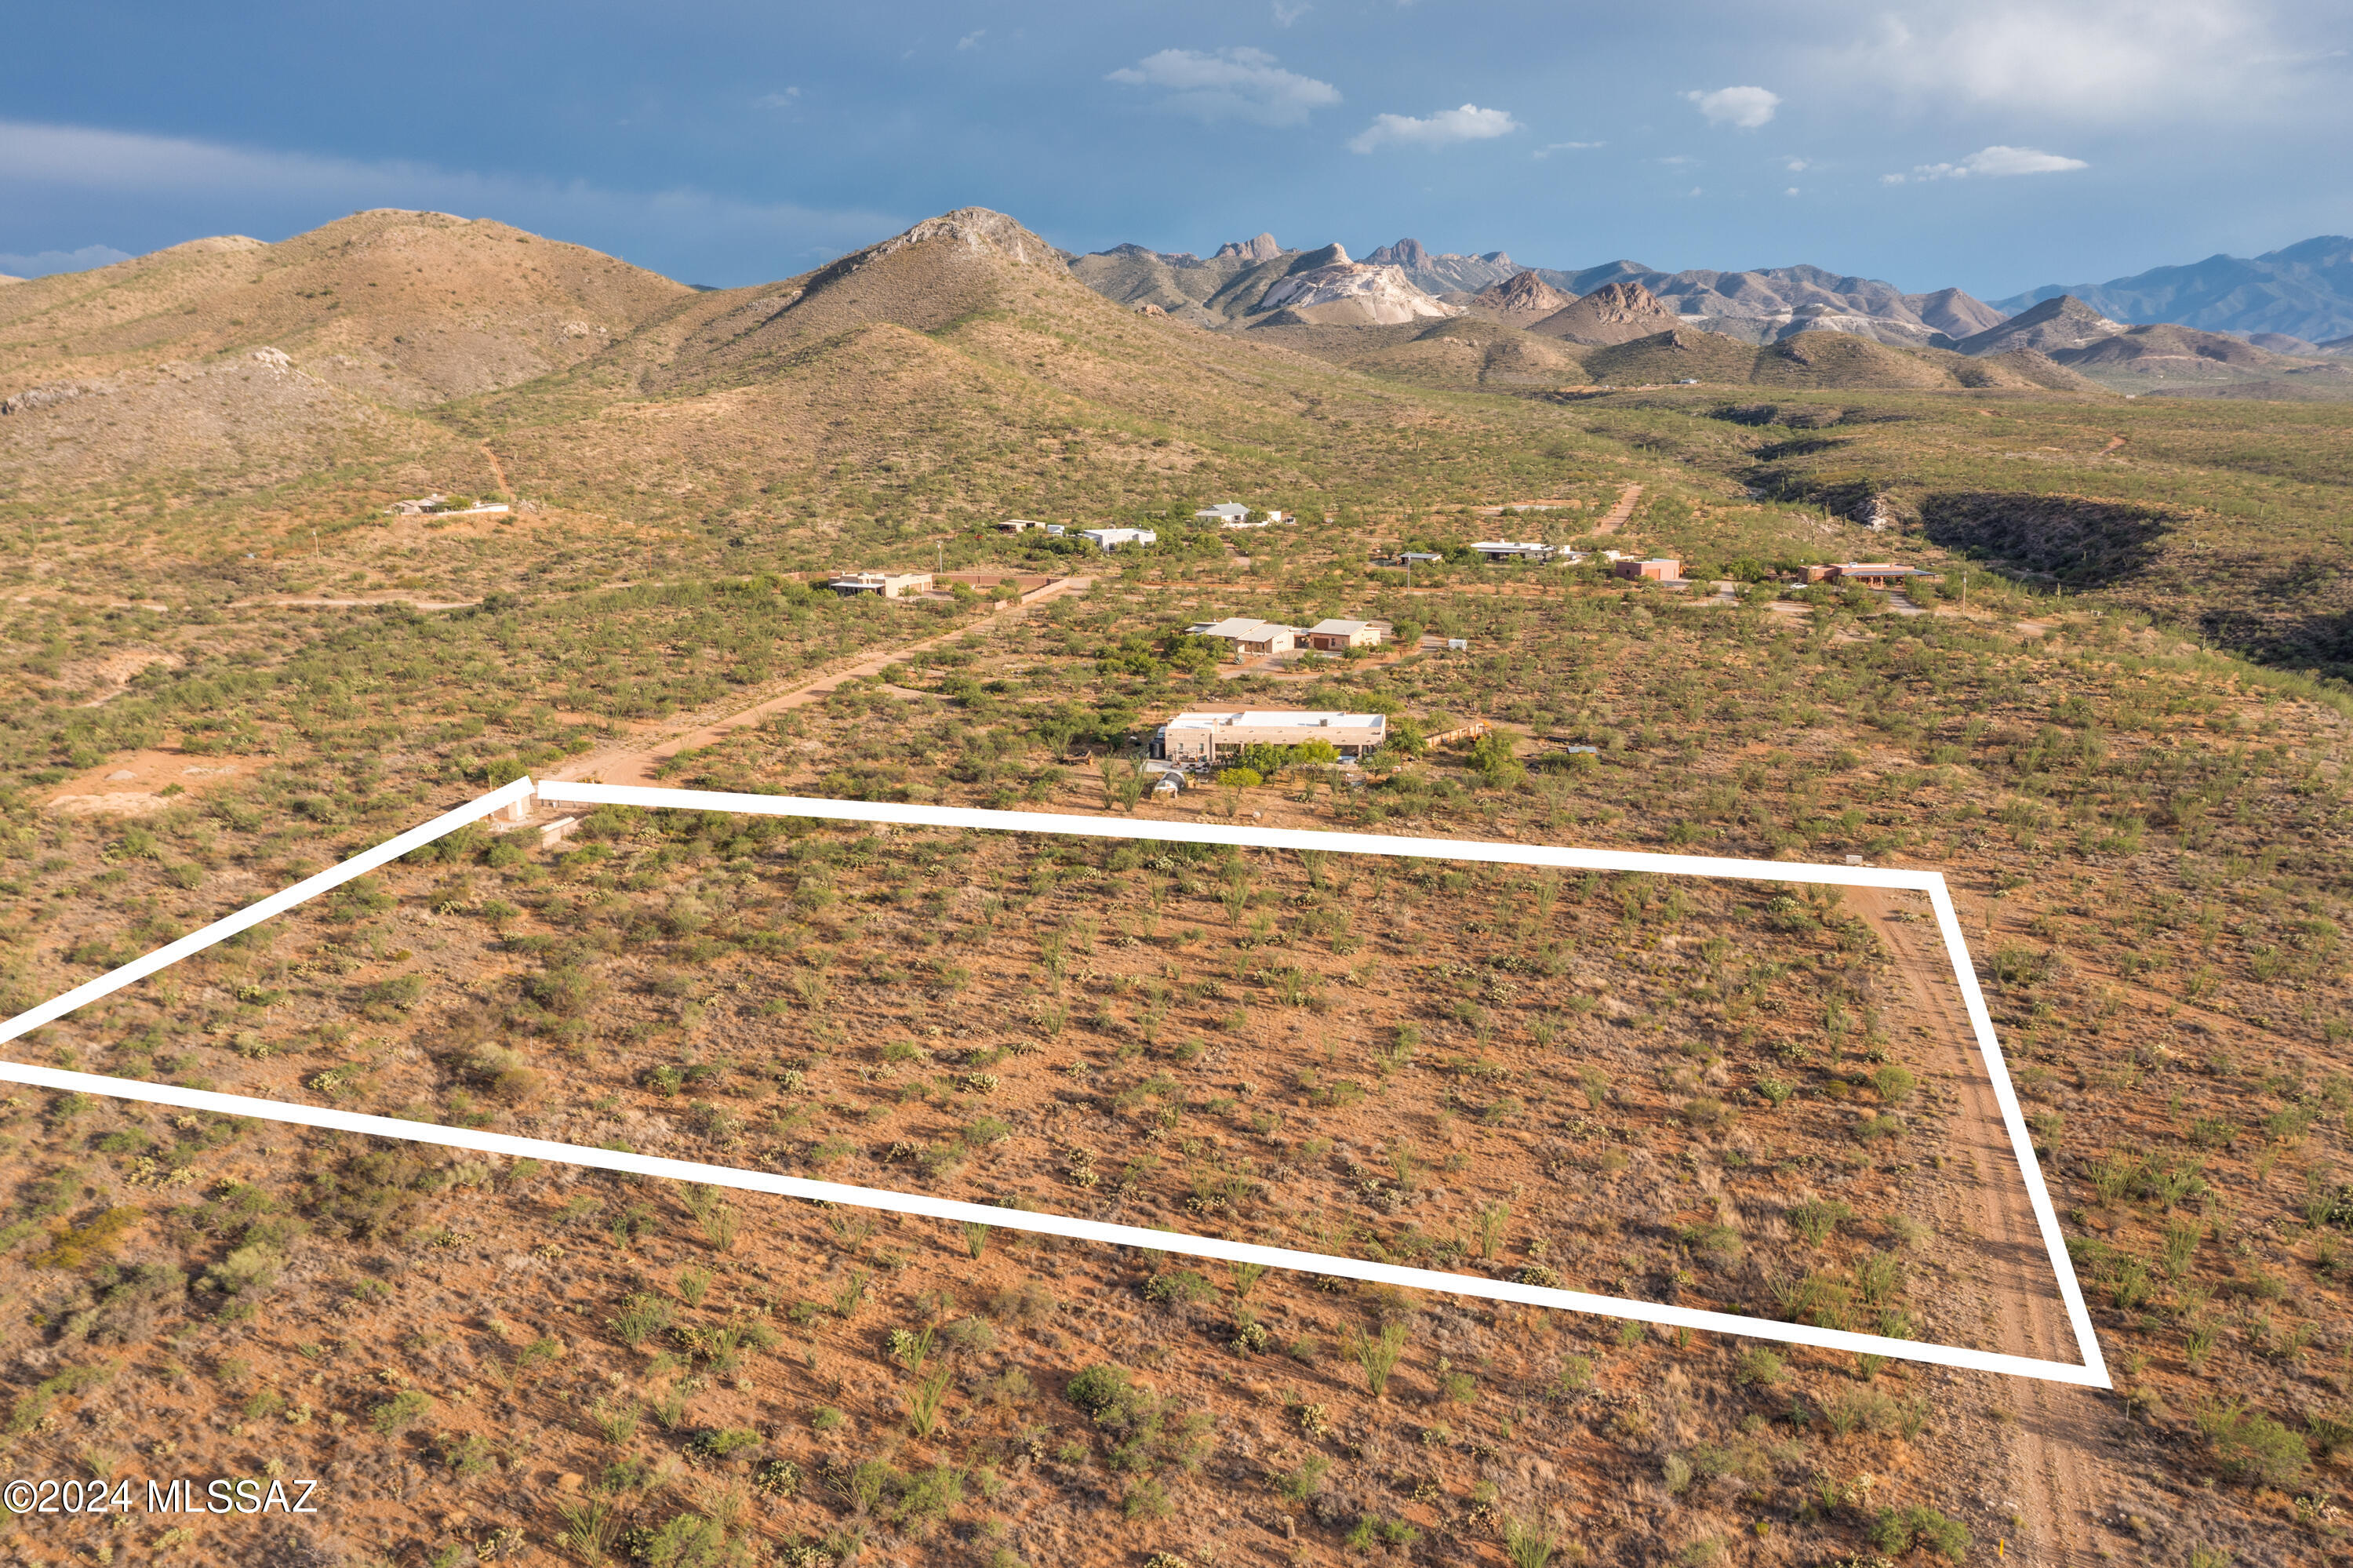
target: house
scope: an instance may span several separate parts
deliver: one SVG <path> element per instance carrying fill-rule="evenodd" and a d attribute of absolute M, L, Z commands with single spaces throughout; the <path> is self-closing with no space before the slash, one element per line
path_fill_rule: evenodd
<path fill-rule="evenodd" d="M 1033 528 L 1044 528 L 1049 525 L 1039 522 L 1017 518 L 1002 521 L 994 525 L 997 531 L 1009 535 L 1017 535 Z"/>
<path fill-rule="evenodd" d="M 1654 558 L 1645 559 L 1621 558 L 1612 562 L 1612 576 L 1628 580 L 1680 581 L 1682 562 L 1673 558 Z"/>
<path fill-rule="evenodd" d="M 898 599 L 912 594 L 930 591 L 934 583 L 933 574 L 917 572 L 894 573 L 880 571 L 861 571 L 838 575 L 827 580 L 826 587 L 844 597 L 872 592 L 887 599 Z"/>
<path fill-rule="evenodd" d="M 1440 554 L 1427 552 L 1404 552 L 1399 556 L 1398 560 L 1405 563 L 1430 564 L 1442 564 L 1445 557 Z"/>
<path fill-rule="evenodd" d="M 1217 523 L 1219 526 L 1231 528 L 1249 526 L 1250 509 L 1239 503 L 1228 502 L 1203 508 L 1193 514 L 1197 521 Z"/>
<path fill-rule="evenodd" d="M 1156 535 L 1154 531 L 1129 527 L 1106 527 L 1079 530 L 1077 535 L 1091 541 L 1103 550 L 1108 552 L 1124 546 L 1149 546 L 1156 543 Z"/>
<path fill-rule="evenodd" d="M 1381 631 L 1374 623 L 1352 620 L 1324 619 L 1304 633 L 1306 645 L 1312 649 L 1324 652 L 1340 652 L 1351 648 L 1377 646 L 1381 640 Z"/>
<path fill-rule="evenodd" d="M 1248 745 L 1286 747 L 1327 741 L 1345 758 L 1363 757 L 1378 748 L 1387 737 L 1387 720 L 1384 715 L 1314 711 L 1252 711 L 1238 713 L 1185 713 L 1172 717 L 1155 735 L 1155 747 L 1170 761 L 1204 767 L 1232 759 Z"/>
<path fill-rule="evenodd" d="M 1825 581 L 1881 588 L 1900 587 L 1908 578 L 1935 575 L 1890 563 L 1849 563 L 1809 565 L 1805 569 L 1806 581 L 1810 584 Z"/>
<path fill-rule="evenodd" d="M 1044 524 L 1045 531 L 1049 536 L 1063 536 L 1068 531 L 1066 525 L 1058 524 Z"/>
<path fill-rule="evenodd" d="M 1294 524 L 1297 520 L 1296 514 L 1284 513 L 1280 510 L 1271 509 L 1265 514 L 1265 521 L 1270 524 Z"/>
<path fill-rule="evenodd" d="M 1249 618 L 1234 617 L 1188 629 L 1192 634 L 1229 642 L 1233 659 L 1290 652 L 1299 645 L 1300 631 L 1292 626 Z"/>
<path fill-rule="evenodd" d="M 1543 562 L 1550 557 L 1553 552 L 1551 547 L 1540 542 L 1488 541 L 1472 543 L 1469 547 L 1482 556 L 1488 562 L 1511 561 Z"/>

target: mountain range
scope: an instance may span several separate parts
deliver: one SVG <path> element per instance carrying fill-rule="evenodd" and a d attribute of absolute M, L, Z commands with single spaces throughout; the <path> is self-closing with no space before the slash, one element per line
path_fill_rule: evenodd
<path fill-rule="evenodd" d="M 2063 294 L 2071 294 L 2106 316 L 2136 323 L 2166 323 L 2249 336 L 2261 346 L 2293 352 L 2295 342 L 2318 345 L 2353 335 L 2353 238 L 2324 235 L 2247 260 L 2218 254 L 2189 265 L 2162 267 L 2103 283 L 2046 285 L 1993 303 L 2009 314 Z"/>
<path fill-rule="evenodd" d="M 1475 255 L 1431 252 L 1418 239 L 1403 238 L 1367 253 L 1363 264 L 1396 267 L 1405 281 L 1436 298 L 1456 303 L 1524 272 L 1574 298 L 1611 284 L 1638 283 L 1689 324 L 1760 345 L 1805 331 L 1841 331 L 1897 345 L 1936 346 L 1983 332 L 2043 301 L 2069 294 L 2124 325 L 2166 323 L 2244 337 L 2262 348 L 2292 355 L 2353 347 L 2337 340 L 2353 338 L 2353 239 L 2327 235 L 2249 260 L 2219 255 L 2190 266 L 2164 268 L 2104 283 L 2043 286 L 1997 302 L 1979 301 L 1957 287 L 1910 294 L 1887 282 L 1804 265 L 1734 270 L 1695 270 L 1668 272 L 1624 259 L 1576 270 L 1522 266 L 1501 249 Z M 1210 305 L 1208 298 L 1243 271 L 1310 253 L 1282 249 L 1271 233 L 1226 245 L 1208 263 L 1187 253 L 1164 254 L 1130 245 L 1073 261 L 1082 279 L 1113 297 L 1134 303 L 1146 297 L 1178 314 L 1187 302 L 1201 303 L 1219 324 L 1237 324 L 1265 290 L 1244 289 Z M 1148 291 L 1130 272 L 1149 257 L 1171 272 Z"/>

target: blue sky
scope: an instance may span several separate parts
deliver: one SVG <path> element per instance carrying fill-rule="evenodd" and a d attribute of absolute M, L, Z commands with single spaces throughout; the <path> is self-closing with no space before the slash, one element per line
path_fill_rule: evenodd
<path fill-rule="evenodd" d="M 1268 229 L 1287 244 L 1369 247 L 1409 234 L 1436 250 L 1506 250 L 1523 263 L 1575 268 L 1623 257 L 1670 269 L 1812 263 L 1926 290 L 1956 283 L 1984 298 L 2353 230 L 2353 7 L 2308 0 L 1986 0 L 1969 5 L 1825 1 L 1648 6 L 1334 0 L 844 5 L 421 3 L 369 7 L 0 2 L 11 67 L 0 87 L 0 273 L 68 270 L 216 232 L 280 238 L 362 207 L 422 207 L 503 219 L 696 282 L 733 285 L 785 276 L 955 206 L 996 207 L 1073 250 L 1124 241 L 1199 251 Z"/>

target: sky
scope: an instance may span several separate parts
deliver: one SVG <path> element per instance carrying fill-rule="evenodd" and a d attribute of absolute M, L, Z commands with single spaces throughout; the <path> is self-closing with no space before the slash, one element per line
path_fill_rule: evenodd
<path fill-rule="evenodd" d="M 368 207 L 421 207 L 492 218 L 590 246 L 686 281 L 726 287 L 788 276 L 952 207 L 993 207 L 1075 252 L 1126 242 L 1198 253 L 1268 230 L 1288 247 L 1343 242 L 1354 255 L 1409 235 L 1436 251 L 1506 251 L 1521 264 L 1577 269 L 1622 258 L 1669 270 L 1813 264 L 1921 291 L 1956 284 L 1984 299 L 2353 231 L 2353 10 L 2341 0 L 1757 0 L 1646 6 L 1508 0 L 1100 0 L 1072 5 L 978 0 L 849 5 L 412 0 L 396 6 L 0 2 L 0 274 L 75 270 L 212 233 L 278 239 Z"/>

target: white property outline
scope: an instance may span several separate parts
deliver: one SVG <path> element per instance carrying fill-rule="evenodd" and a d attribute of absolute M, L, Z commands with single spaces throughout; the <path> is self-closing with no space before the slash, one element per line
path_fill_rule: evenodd
<path fill-rule="evenodd" d="M 1124 839 L 1915 890 L 1929 895 L 2084 1362 L 2077 1364 L 1525 1284 L 739 1169 L 3 1061 L 0 1080 L 459 1149 L 1265 1266 L 2101 1389 L 2113 1386 L 1941 873 L 998 810 L 544 780 L 518 779 L 0 1023 L 1 1045 L 476 821 L 528 800 L 640 807 Z"/>

